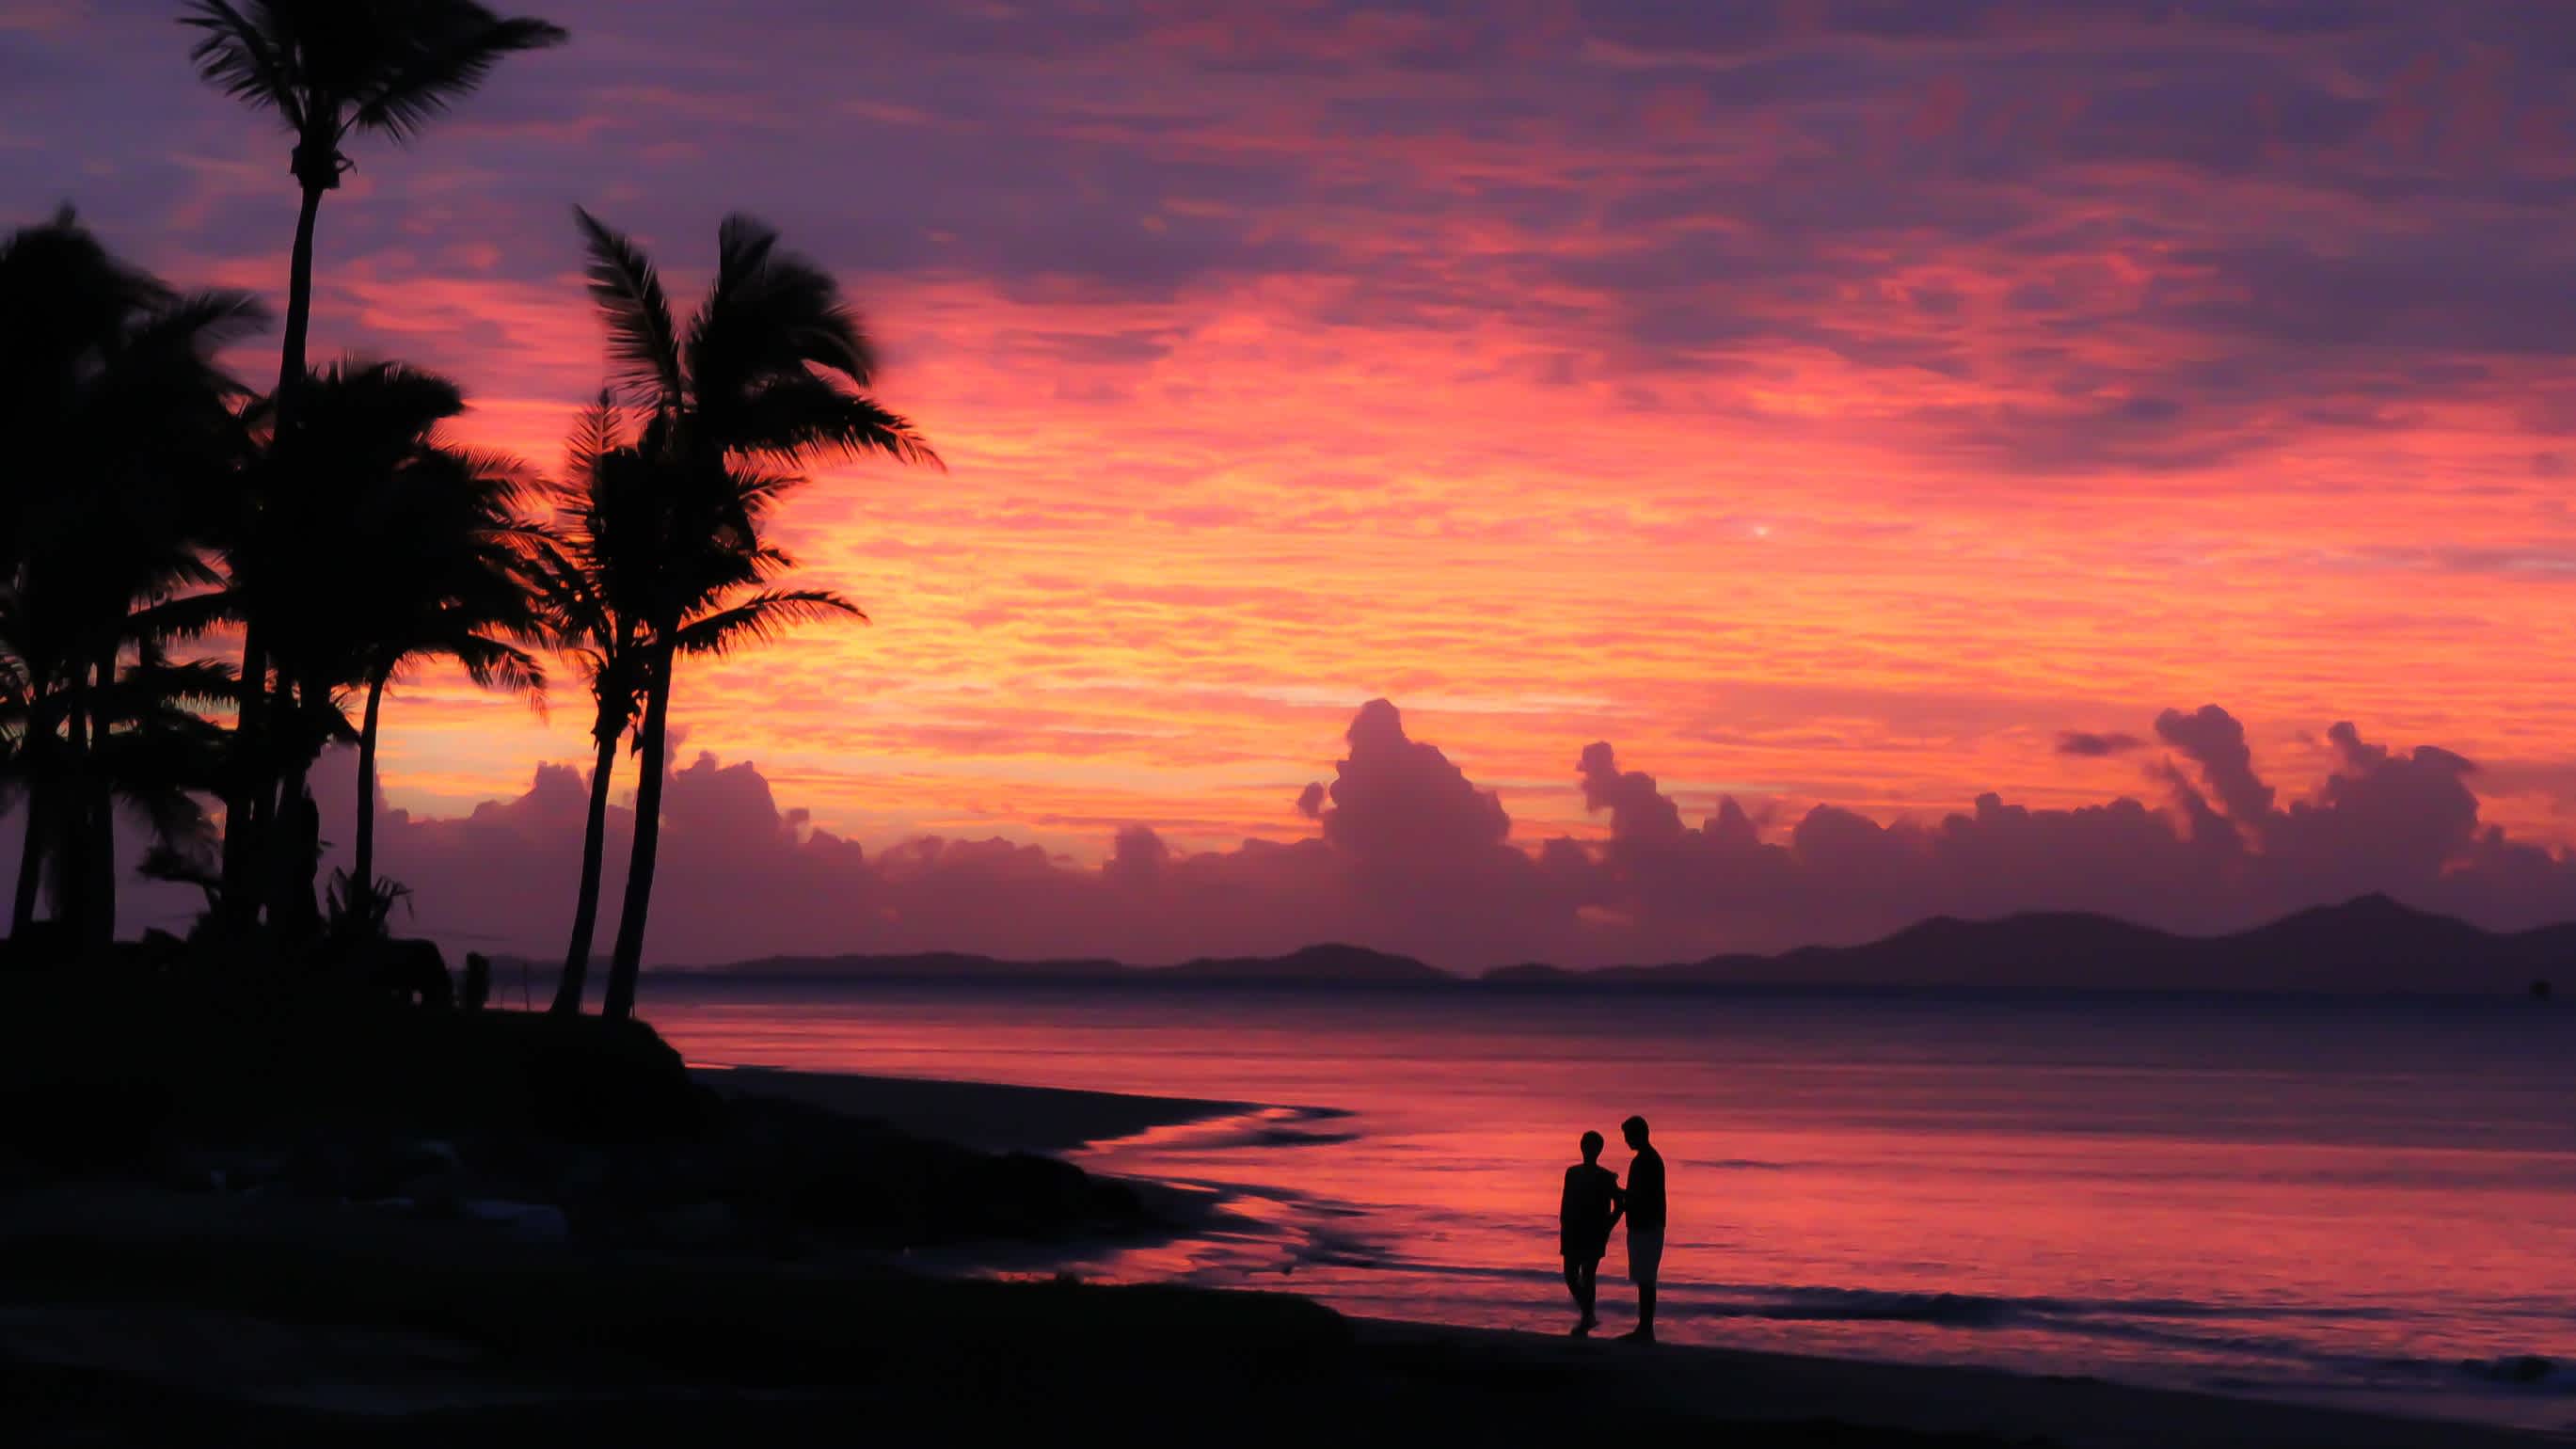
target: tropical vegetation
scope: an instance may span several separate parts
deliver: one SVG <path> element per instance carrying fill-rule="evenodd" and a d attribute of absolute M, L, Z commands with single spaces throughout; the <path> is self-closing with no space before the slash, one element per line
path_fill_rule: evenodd
<path fill-rule="evenodd" d="M 0 799 L 26 822 L 10 917 L 9 955 L 94 958 L 115 940 L 119 812 L 149 835 L 140 869 L 204 889 L 202 931 L 217 949 L 328 968 L 388 937 L 404 885 L 379 872 L 376 775 L 394 687 L 425 668 L 454 667 L 479 686 L 544 704 L 551 660 L 586 686 L 594 757 L 580 875 L 555 1011 L 580 1013 L 594 957 L 619 746 L 636 754 L 632 840 L 606 973 L 606 1014 L 633 1013 L 655 879 L 672 704 L 682 665 L 764 642 L 796 623 L 865 617 L 836 591 L 794 584 L 769 526 L 810 465 L 863 456 L 937 465 L 918 429 L 874 398 L 875 351 L 833 276 L 747 216 L 721 223 L 712 287 L 685 318 L 674 310 L 644 249 L 583 210 L 575 215 L 613 367 L 609 385 L 577 420 L 559 477 L 456 438 L 467 395 L 458 381 L 394 360 L 310 362 L 317 213 L 365 133 L 405 142 L 478 87 L 507 56 L 562 42 L 560 28 L 454 0 L 195 0 L 182 8 L 203 78 L 283 122 L 300 199 L 275 385 L 263 395 L 235 380 L 225 362 L 269 320 L 257 300 L 238 292 L 183 292 L 112 255 L 68 210 L 0 240 L 0 418 L 14 442 L 0 515 Z M 318 880 L 327 845 L 311 780 L 336 745 L 355 747 L 349 869 Z"/>

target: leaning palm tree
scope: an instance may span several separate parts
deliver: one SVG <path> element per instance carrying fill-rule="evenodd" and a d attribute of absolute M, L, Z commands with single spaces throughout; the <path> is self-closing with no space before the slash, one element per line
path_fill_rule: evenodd
<path fill-rule="evenodd" d="M 611 1018 L 632 1013 L 656 859 L 668 713 L 677 658 L 762 637 L 788 619 L 845 611 L 847 604 L 824 592 L 768 590 L 765 585 L 788 561 L 760 541 L 762 516 L 799 478 L 762 469 L 829 457 L 878 455 L 936 465 L 936 457 L 911 424 L 868 395 L 876 363 L 862 325 L 831 277 L 812 262 L 780 249 L 776 233 L 745 216 L 730 217 L 720 227 L 717 274 L 706 301 L 683 328 L 673 316 L 652 263 L 632 241 L 576 210 L 590 253 L 588 276 L 626 386 L 646 419 L 637 445 L 653 479 L 641 547 L 657 564 L 640 596 L 644 642 L 638 678 L 643 694 L 635 832 L 605 1006 Z"/>
<path fill-rule="evenodd" d="M 735 549 L 724 544 L 643 561 L 641 612 L 623 601 L 638 573 L 620 571 L 614 534 L 621 523 L 661 524 L 672 493 L 654 460 L 630 450 L 607 459 L 606 475 L 627 472 L 635 490 L 611 490 L 591 529 L 565 528 L 568 546 L 547 566 L 549 611 L 561 619 L 559 638 L 583 663 L 598 705 L 593 730 L 596 753 L 574 930 L 552 1010 L 561 1015 L 578 1015 L 587 978 L 604 850 L 606 809 L 617 741 L 642 712 L 636 748 L 645 770 L 637 790 L 638 831 L 658 817 L 667 734 L 668 683 L 677 658 L 721 656 L 776 637 L 794 623 L 837 617 L 866 619 L 856 606 L 830 590 L 768 588 L 794 561 L 775 548 Z M 606 1014 L 621 1018 L 632 1011 L 636 974 L 612 970 Z M 739 498 L 772 490 L 779 481 L 768 475 L 733 470 L 725 487 Z M 632 502 L 638 518 L 618 520 L 619 502 Z M 648 632 L 644 616 L 666 621 Z"/>
<path fill-rule="evenodd" d="M 506 17 L 466 0 L 190 0 L 182 22 L 200 33 L 191 55 L 203 79 L 255 108 L 273 111 L 293 136 L 290 169 L 302 198 L 290 265 L 286 326 L 274 401 L 281 435 L 290 437 L 300 418 L 298 392 L 305 382 L 312 292 L 314 235 L 321 201 L 353 164 L 342 148 L 357 133 L 374 133 L 405 143 L 459 100 L 473 93 L 507 55 L 563 43 L 568 33 L 544 20 Z M 269 781 L 263 770 L 267 619 L 255 611 L 245 621 L 241 675 L 246 684 L 239 722 L 244 769 L 227 791 L 224 873 L 233 910 L 255 910 L 255 895 L 241 888 L 250 871 L 257 804 Z M 261 501 L 254 499 L 244 526 L 244 547 L 258 545 Z"/>
<path fill-rule="evenodd" d="M 616 750 L 641 708 L 639 665 L 643 650 L 643 589 L 653 561 L 629 527 L 649 520 L 647 490 L 655 484 L 647 461 L 623 436 L 622 419 L 612 397 L 605 394 L 584 414 L 569 446 L 565 480 L 552 488 L 556 514 L 549 537 L 532 558 L 532 578 L 555 650 L 576 661 L 592 691 L 594 760 L 572 930 L 552 1009 L 557 1016 L 579 1014 L 595 939 L 597 907 L 604 864 L 606 821 Z"/>

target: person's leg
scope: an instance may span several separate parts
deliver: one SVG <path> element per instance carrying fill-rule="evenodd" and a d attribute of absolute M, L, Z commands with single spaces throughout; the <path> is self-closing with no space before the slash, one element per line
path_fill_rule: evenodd
<path fill-rule="evenodd" d="M 1564 1275 L 1569 1292 L 1578 1308 L 1588 1311 L 1583 1288 L 1581 1263 L 1578 1258 L 1568 1257 L 1565 1261 Z"/>
<path fill-rule="evenodd" d="M 1583 1261 L 1579 1266 L 1579 1278 L 1578 1299 L 1582 1312 L 1582 1319 L 1586 1325 L 1596 1323 L 1597 1275 L 1598 1259 Z"/>
<path fill-rule="evenodd" d="M 1638 1289 L 1639 1323 L 1626 1337 L 1638 1341 L 1653 1342 L 1657 1282 L 1663 1243 L 1661 1231 L 1632 1231 L 1629 1240 L 1629 1272 Z"/>

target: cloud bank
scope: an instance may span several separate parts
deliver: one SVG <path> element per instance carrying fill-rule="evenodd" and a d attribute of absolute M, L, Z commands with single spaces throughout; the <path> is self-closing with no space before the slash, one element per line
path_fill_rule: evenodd
<path fill-rule="evenodd" d="M 2261 775 L 2236 718 L 2214 705 L 2154 718 L 2161 751 L 2139 769 L 2143 793 L 2070 809 L 2031 809 L 1985 793 L 1963 812 L 1885 823 L 1831 804 L 1779 821 L 1728 796 L 1694 826 L 1651 774 L 1623 768 L 1610 742 L 1591 743 L 1572 762 L 1585 802 L 1607 835 L 1515 842 L 1505 803 L 1431 742 L 1411 738 L 1395 705 L 1375 699 L 1356 712 L 1332 775 L 1279 806 L 1313 822 L 1305 839 L 1183 853 L 1142 823 L 1121 829 L 1098 866 L 1001 839 L 918 838 L 872 852 L 783 808 L 757 767 L 700 753 L 671 772 L 649 960 L 700 965 L 767 955 L 958 950 L 1021 958 L 1107 955 L 1145 964 L 1208 954 L 1276 953 L 1321 940 L 1353 941 L 1468 969 L 1537 958 L 1575 965 L 1696 958 L 1721 951 L 1863 941 L 1935 913 L 1985 917 L 2027 910 L 2093 910 L 2189 931 L 2220 931 L 2373 890 L 2505 929 L 2576 915 L 2576 861 L 2480 821 L 2475 764 L 2445 748 L 2374 743 L 2348 722 L 2329 727 L 2330 772 L 2291 798 Z M 415 890 L 412 928 L 462 948 L 552 955 L 566 931 L 586 793 L 576 770 L 547 764 L 522 794 L 450 819 L 389 812 L 379 842 L 386 869 Z M 347 770 L 324 772 L 326 820 L 345 819 Z M 622 809 L 612 814 L 610 901 L 633 822 Z M 149 890 L 129 898 L 129 922 L 172 901 Z"/>

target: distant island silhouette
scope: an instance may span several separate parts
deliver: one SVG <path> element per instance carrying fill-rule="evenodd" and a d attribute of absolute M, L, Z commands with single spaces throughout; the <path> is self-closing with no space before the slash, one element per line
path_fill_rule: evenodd
<path fill-rule="evenodd" d="M 1853 946 L 1809 946 L 1774 954 L 1730 953 L 1692 961 L 1582 969 L 1527 962 L 1470 975 L 1446 971 L 1411 957 L 1345 944 L 1317 944 L 1277 957 L 1200 958 L 1168 966 L 1136 966 L 1101 957 L 1018 961 L 962 953 L 768 957 L 722 965 L 664 968 L 658 975 L 739 980 L 832 980 L 1237 985 L 1321 984 L 1429 988 L 1477 987 L 1569 991 L 1810 987 L 1923 989 L 2522 995 L 2545 999 L 2576 957 L 2576 921 L 2503 934 L 2372 893 L 2346 902 L 2304 910 L 2247 930 L 2208 937 L 2178 934 L 2095 913 L 2042 911 L 1980 921 L 1936 916 L 1874 941 Z"/>

